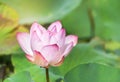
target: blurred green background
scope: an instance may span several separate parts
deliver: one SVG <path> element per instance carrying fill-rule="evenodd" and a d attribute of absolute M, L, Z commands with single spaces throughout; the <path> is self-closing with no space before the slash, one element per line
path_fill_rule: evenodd
<path fill-rule="evenodd" d="M 45 75 L 45 71 L 44 69 L 32 64 L 27 61 L 22 50 L 20 48 L 16 40 L 16 32 L 29 32 L 29 29 L 31 25 L 34 21 L 36 21 L 46 27 L 51 23 L 55 21 L 60 20 L 62 23 L 67 32 L 67 34 L 74 34 L 79 36 L 79 42 L 77 45 L 66 58 L 63 64 L 59 67 L 50 67 L 50 76 L 51 82 L 120 82 L 120 16 L 119 18 L 120 12 L 120 0 L 0 0 L 0 82 L 46 82 Z"/>

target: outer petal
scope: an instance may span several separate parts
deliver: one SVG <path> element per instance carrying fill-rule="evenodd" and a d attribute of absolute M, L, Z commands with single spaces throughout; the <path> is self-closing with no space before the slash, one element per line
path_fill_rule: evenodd
<path fill-rule="evenodd" d="M 50 63 L 51 66 L 59 66 L 63 63 L 64 59 L 64 55 L 57 63 Z"/>
<path fill-rule="evenodd" d="M 34 60 L 34 56 L 32 56 L 28 54 L 25 55 L 27 59 L 31 62 L 35 61 Z"/>
<path fill-rule="evenodd" d="M 27 54 L 33 55 L 33 54 L 30 43 L 30 37 L 28 33 L 19 33 L 21 32 L 17 33 L 17 37 L 16 35 L 19 45 L 20 44 L 21 47 L 23 51 Z"/>
<path fill-rule="evenodd" d="M 61 51 L 64 51 L 62 55 L 65 56 L 67 56 L 72 49 L 73 47 L 73 42 L 72 42 L 68 44 L 67 44 L 62 48 L 65 49 Z"/>
<path fill-rule="evenodd" d="M 57 22 L 52 23 L 48 28 L 49 31 L 54 32 L 59 32 L 61 30 L 62 26 L 62 25 L 60 21 L 55 21 Z"/>
<path fill-rule="evenodd" d="M 30 31 L 30 37 L 35 30 L 40 38 L 41 36 L 46 30 L 44 27 L 36 22 L 32 24 Z"/>
<path fill-rule="evenodd" d="M 40 51 L 44 44 L 42 42 L 37 34 L 37 33 L 38 32 L 34 31 L 31 36 L 31 40 L 30 41 L 32 50 L 34 51 L 35 50 Z"/>
<path fill-rule="evenodd" d="M 59 47 L 55 44 L 51 45 L 48 45 L 43 47 L 41 51 L 41 52 L 43 55 L 45 59 L 46 57 L 46 61 L 47 60 L 49 64 L 54 62 L 55 63 L 56 63 L 60 60 L 61 54 L 59 54 Z"/>
<path fill-rule="evenodd" d="M 78 37 L 74 35 L 71 35 L 67 36 L 65 40 L 65 44 L 67 44 L 73 42 L 73 46 L 75 46 L 76 45 L 78 41 Z"/>
<path fill-rule="evenodd" d="M 43 67 L 48 67 L 48 63 L 46 59 L 44 58 L 40 52 L 36 51 L 34 51 L 34 55 L 35 53 L 34 58 L 34 59 L 33 63 Z"/>

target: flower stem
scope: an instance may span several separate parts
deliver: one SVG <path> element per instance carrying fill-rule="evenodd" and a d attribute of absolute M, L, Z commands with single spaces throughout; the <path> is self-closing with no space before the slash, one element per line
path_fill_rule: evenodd
<path fill-rule="evenodd" d="M 46 72 L 46 82 L 50 82 L 49 77 L 49 72 L 48 68 L 45 68 Z"/>

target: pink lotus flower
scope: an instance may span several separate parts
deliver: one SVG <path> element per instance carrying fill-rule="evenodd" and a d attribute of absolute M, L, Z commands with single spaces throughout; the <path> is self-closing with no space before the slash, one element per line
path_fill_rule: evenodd
<path fill-rule="evenodd" d="M 43 27 L 37 23 L 33 23 L 33 24 L 30 30 L 30 35 L 29 33 L 25 33 L 21 32 L 17 33 L 17 39 L 22 49 L 26 54 L 27 59 L 31 62 L 40 66 L 45 67 L 47 68 L 49 65 L 54 66 L 58 66 L 62 64 L 64 59 L 64 57 L 66 57 L 74 46 L 77 44 L 78 37 L 74 35 L 70 35 L 66 36 L 66 33 L 64 28 L 63 30 L 61 23 L 58 21 L 57 21 L 53 23 L 48 27 L 47 31 L 44 27 Z"/>

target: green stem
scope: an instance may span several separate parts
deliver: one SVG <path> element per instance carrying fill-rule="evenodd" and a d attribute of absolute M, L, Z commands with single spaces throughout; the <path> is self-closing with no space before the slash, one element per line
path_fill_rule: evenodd
<path fill-rule="evenodd" d="M 49 72 L 48 68 L 45 68 L 46 72 L 46 82 L 50 82 L 49 77 Z"/>
<path fill-rule="evenodd" d="M 88 15 L 90 22 L 91 27 L 90 25 L 91 29 L 91 38 L 94 38 L 95 36 L 95 23 L 94 18 L 92 13 L 92 9 L 90 8 L 88 8 Z"/>
<path fill-rule="evenodd" d="M 88 7 L 87 12 L 90 23 L 90 32 L 91 36 L 79 38 L 80 43 L 82 41 L 84 41 L 89 42 L 91 39 L 95 37 L 95 23 L 92 11 L 93 10 L 89 7 Z"/>

